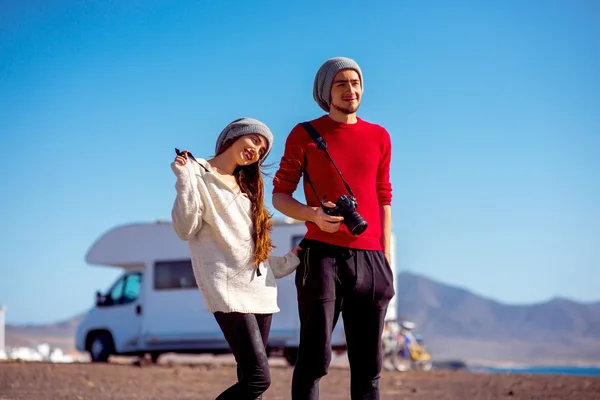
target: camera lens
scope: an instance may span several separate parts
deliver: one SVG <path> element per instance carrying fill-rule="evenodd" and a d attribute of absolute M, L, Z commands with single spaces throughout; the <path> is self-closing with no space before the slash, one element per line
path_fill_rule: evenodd
<path fill-rule="evenodd" d="M 355 236 L 359 236 L 361 234 L 366 230 L 368 226 L 367 222 L 363 219 L 357 211 L 352 211 L 347 219 L 345 217 L 344 222 L 351 234 Z"/>

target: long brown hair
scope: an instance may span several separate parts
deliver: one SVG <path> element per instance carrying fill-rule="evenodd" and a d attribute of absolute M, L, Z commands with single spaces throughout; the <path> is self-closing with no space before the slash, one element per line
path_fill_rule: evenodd
<path fill-rule="evenodd" d="M 252 232 L 252 238 L 254 242 L 254 251 L 253 260 L 256 266 L 267 260 L 273 247 L 270 235 L 272 228 L 271 215 L 264 206 L 264 185 L 261 168 L 261 160 L 247 166 L 239 166 L 234 170 L 233 174 L 241 191 L 247 195 L 251 202 L 251 218 L 253 223 Z M 237 140 L 242 137 L 238 137 L 229 140 L 224 144 L 216 155 L 223 153 Z"/>

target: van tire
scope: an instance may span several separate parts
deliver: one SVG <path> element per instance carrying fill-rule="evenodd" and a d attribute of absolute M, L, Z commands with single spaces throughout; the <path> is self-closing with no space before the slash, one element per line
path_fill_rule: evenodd
<path fill-rule="evenodd" d="M 298 355 L 298 349 L 296 348 L 285 348 L 283 352 L 283 355 L 289 365 L 293 366 L 296 364 Z"/>
<path fill-rule="evenodd" d="M 92 333 L 88 341 L 88 351 L 91 357 L 91 361 L 96 363 L 100 362 L 104 363 L 107 362 L 109 357 L 113 351 L 114 347 L 112 337 L 109 332 L 98 332 L 96 333 Z"/>

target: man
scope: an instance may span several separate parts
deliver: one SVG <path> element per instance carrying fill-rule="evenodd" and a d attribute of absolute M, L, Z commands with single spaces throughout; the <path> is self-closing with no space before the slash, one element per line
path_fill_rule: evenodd
<path fill-rule="evenodd" d="M 394 293 L 390 254 L 391 216 L 391 187 L 390 178 L 391 140 L 387 131 L 381 126 L 364 121 L 356 115 L 362 98 L 363 78 L 360 67 L 352 59 L 338 57 L 326 61 L 317 72 L 314 82 L 313 95 L 317 103 L 327 114 L 309 122 L 326 142 L 326 151 L 318 148 L 303 124 L 296 125 L 287 138 L 283 157 L 274 179 L 273 206 L 287 216 L 307 222 L 307 233 L 300 246 L 303 250 L 298 254 L 302 261 L 296 272 L 296 282 L 301 329 L 299 349 L 292 384 L 292 399 L 318 399 L 319 380 L 327 374 L 331 358 L 331 335 L 340 314 L 343 319 L 351 376 L 351 399 L 379 399 L 379 381 L 382 365 L 381 338 L 387 306 Z M 355 217 L 344 217 L 326 214 L 321 204 L 332 209 L 340 196 L 355 196 L 358 205 L 356 210 L 368 225 L 363 233 L 350 231 L 360 220 Z M 294 199 L 293 194 L 303 173 L 306 205 Z"/>

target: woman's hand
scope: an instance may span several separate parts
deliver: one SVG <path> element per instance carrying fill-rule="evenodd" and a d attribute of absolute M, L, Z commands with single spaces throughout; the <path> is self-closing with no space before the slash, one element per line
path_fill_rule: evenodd
<path fill-rule="evenodd" d="M 173 172 L 178 178 L 186 176 L 190 173 L 186 165 L 188 161 L 188 151 L 186 150 L 180 152 L 177 150 L 177 155 L 174 161 L 170 165 Z"/>
<path fill-rule="evenodd" d="M 187 161 L 187 156 L 188 152 L 187 150 L 183 150 L 180 154 L 182 155 L 176 155 L 175 162 L 178 163 L 180 165 L 186 165 Z"/>
<path fill-rule="evenodd" d="M 299 251 L 300 251 L 303 249 L 299 246 L 294 247 L 291 251 L 297 258 L 298 256 Z"/>

